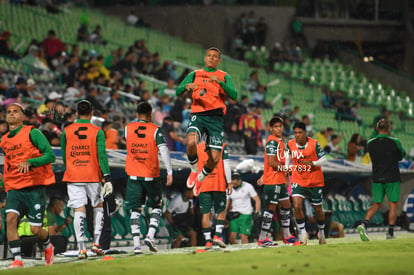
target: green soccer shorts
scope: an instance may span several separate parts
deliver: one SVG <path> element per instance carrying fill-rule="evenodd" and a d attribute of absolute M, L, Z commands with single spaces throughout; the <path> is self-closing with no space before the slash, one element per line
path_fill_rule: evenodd
<path fill-rule="evenodd" d="M 206 146 L 211 149 L 221 151 L 222 149 L 223 143 L 224 129 L 223 131 L 224 123 L 224 118 L 221 116 L 202 116 L 191 114 L 190 121 L 187 127 L 187 134 L 192 132 L 196 132 L 200 141 L 204 134 L 207 136 L 206 141 Z"/>
<path fill-rule="evenodd" d="M 266 204 L 266 206 L 270 204 L 278 204 L 279 201 L 289 199 L 289 194 L 285 185 L 286 184 L 279 184 L 277 185 L 264 185 L 263 192 L 264 199 Z"/>
<path fill-rule="evenodd" d="M 226 207 L 226 192 L 214 191 L 210 191 L 212 192 L 201 192 L 199 196 L 199 198 L 200 210 L 202 214 L 206 214 L 210 213 L 213 206 L 214 206 L 214 210 L 216 214 L 218 214 L 224 211 Z"/>
<path fill-rule="evenodd" d="M 387 195 L 388 201 L 391 202 L 398 202 L 400 199 L 400 186 L 401 186 L 400 182 L 394 182 L 390 183 L 372 183 L 372 191 L 373 201 L 377 203 L 382 203 L 384 200 L 384 196 Z"/>
<path fill-rule="evenodd" d="M 293 183 L 292 186 L 292 197 L 297 196 L 304 198 L 307 196 L 310 201 L 312 205 L 322 205 L 323 201 L 323 187 L 303 187 L 297 184 L 298 183 Z"/>
<path fill-rule="evenodd" d="M 162 188 L 160 179 L 158 178 L 151 181 L 137 180 L 133 180 L 129 178 L 127 182 L 126 196 L 125 201 L 127 211 L 128 210 L 141 209 L 142 205 L 146 204 L 149 207 L 156 208 L 160 208 L 161 204 L 162 194 Z M 146 203 L 146 198 L 148 195 L 148 200 Z"/>
<path fill-rule="evenodd" d="M 43 226 L 43 216 L 45 211 L 46 197 L 45 187 L 43 186 L 36 187 L 26 188 L 19 190 L 9 190 L 7 193 L 7 197 L 5 211 L 7 213 L 12 212 L 17 214 L 21 217 L 27 214 L 30 224 L 34 226 Z"/>
<path fill-rule="evenodd" d="M 250 235 L 253 224 L 252 219 L 252 215 L 250 214 L 241 214 L 239 217 L 230 221 L 230 226 L 229 228 L 230 232 L 234 232 L 239 234 Z"/>

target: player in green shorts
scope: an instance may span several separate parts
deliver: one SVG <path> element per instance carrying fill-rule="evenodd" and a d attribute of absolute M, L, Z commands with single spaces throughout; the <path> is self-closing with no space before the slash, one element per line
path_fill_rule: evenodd
<path fill-rule="evenodd" d="M 369 140 L 367 145 L 369 154 L 372 161 L 372 172 L 373 176 L 372 191 L 373 200 L 372 205 L 367 212 L 364 220 L 357 228 L 362 241 L 369 241 L 369 237 L 366 232 L 366 229 L 371 219 L 381 207 L 385 195 L 387 196 L 389 203 L 389 212 L 388 216 L 389 224 L 388 232 L 386 234 L 386 239 L 394 239 L 394 228 L 397 216 L 397 208 L 400 197 L 400 186 L 401 180 L 398 162 L 405 156 L 405 152 L 399 139 L 389 136 L 390 130 L 390 124 L 388 120 L 384 119 L 380 119 L 376 124 L 377 136 Z"/>
<path fill-rule="evenodd" d="M 30 231 L 40 239 L 44 246 L 45 260 L 45 265 L 51 265 L 54 261 L 54 248 L 50 241 L 50 237 L 48 232 L 42 228 L 43 217 L 45 210 L 46 199 L 45 186 L 55 183 L 55 177 L 51 165 L 55 160 L 55 156 L 51 147 L 45 136 L 37 129 L 22 124 L 25 117 L 24 109 L 19 103 L 13 103 L 8 106 L 6 110 L 6 120 L 9 126 L 10 131 L 1 137 L 0 146 L 4 153 L 4 188 L 7 193 L 6 210 L 7 238 L 14 260 L 9 266 L 9 268 L 18 268 L 23 267 L 21 252 L 21 243 L 17 229 L 18 221 L 20 217 L 27 215 L 30 223 Z"/>
<path fill-rule="evenodd" d="M 191 94 L 192 100 L 190 121 L 187 127 L 187 154 L 189 162 L 191 166 L 191 171 L 186 184 L 189 189 L 195 187 L 195 194 L 198 195 L 202 183 L 207 175 L 213 171 L 220 159 L 223 141 L 223 123 L 224 125 L 223 117 L 226 112 L 225 98 L 227 96 L 236 101 L 237 93 L 230 75 L 216 68 L 221 63 L 221 51 L 217 48 L 212 47 L 208 49 L 204 58 L 205 67 L 190 73 L 186 77 L 177 88 L 176 92 L 177 96 L 187 92 Z M 206 141 L 208 156 L 208 160 L 205 164 L 201 172 L 199 173 L 197 164 L 198 160 L 197 151 L 197 145 L 205 133 L 207 137 Z"/>

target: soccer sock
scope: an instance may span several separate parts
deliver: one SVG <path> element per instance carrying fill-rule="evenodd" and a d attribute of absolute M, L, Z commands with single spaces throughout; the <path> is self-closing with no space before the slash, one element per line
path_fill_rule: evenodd
<path fill-rule="evenodd" d="M 204 237 L 206 241 L 207 243 L 207 241 L 211 241 L 211 229 L 209 226 L 208 228 L 204 228 L 202 229 Z"/>
<path fill-rule="evenodd" d="M 367 228 L 369 223 L 369 220 L 365 220 L 365 218 L 362 222 L 362 224 L 363 224 L 365 228 Z"/>
<path fill-rule="evenodd" d="M 271 225 L 272 224 L 273 212 L 271 211 L 266 210 L 265 212 L 264 210 L 262 224 L 260 235 L 259 238 L 260 240 L 264 240 L 267 236 L 270 231 Z"/>
<path fill-rule="evenodd" d="M 222 233 L 224 228 L 224 220 L 217 220 L 216 223 L 215 231 L 215 235 L 220 238 L 222 237 Z"/>
<path fill-rule="evenodd" d="M 394 229 L 395 225 L 393 225 L 389 224 L 388 231 L 389 235 L 393 236 L 394 234 Z"/>
<path fill-rule="evenodd" d="M 21 250 L 21 241 L 19 238 L 18 240 L 10 241 L 9 243 L 10 249 L 13 255 L 15 261 L 16 260 L 22 261 Z"/>
<path fill-rule="evenodd" d="M 133 238 L 134 248 L 139 247 L 140 247 L 140 213 L 136 211 L 132 211 L 131 214 L 130 219 L 131 231 Z"/>
<path fill-rule="evenodd" d="M 290 233 L 290 209 L 281 208 L 280 211 L 281 222 L 283 233 L 284 238 L 289 238 L 291 234 Z"/>
<path fill-rule="evenodd" d="M 46 240 L 43 241 L 44 250 L 45 249 L 49 249 L 51 245 L 50 236 L 48 233 Z"/>
<path fill-rule="evenodd" d="M 151 213 L 150 222 L 149 228 L 147 236 L 148 237 L 151 239 L 154 239 L 155 234 L 158 227 L 162 212 L 160 208 L 154 208 Z"/>
<path fill-rule="evenodd" d="M 306 235 L 307 233 L 305 227 L 305 220 L 304 218 L 302 219 L 297 219 L 297 224 L 300 231 L 300 235 Z"/>
<path fill-rule="evenodd" d="M 323 220 L 321 221 L 317 221 L 318 226 L 319 230 L 319 238 L 324 238 L 325 236 L 324 232 L 325 226 L 325 221 Z"/>
<path fill-rule="evenodd" d="M 94 208 L 94 243 L 99 244 L 100 237 L 102 232 L 104 220 L 104 214 L 102 206 L 97 208 Z"/>
<path fill-rule="evenodd" d="M 206 177 L 213 171 L 211 170 L 205 166 L 204 165 L 202 172 L 198 174 L 198 180 L 199 182 L 203 182 Z"/>
<path fill-rule="evenodd" d="M 197 165 L 198 161 L 198 157 L 197 155 L 191 156 L 187 155 L 189 162 L 191 166 L 191 172 L 198 173 L 198 167 Z"/>
<path fill-rule="evenodd" d="M 75 211 L 74 218 L 74 222 L 73 220 L 74 226 L 75 234 L 79 250 L 85 250 L 84 237 L 84 233 L 85 213 L 77 211 Z"/>

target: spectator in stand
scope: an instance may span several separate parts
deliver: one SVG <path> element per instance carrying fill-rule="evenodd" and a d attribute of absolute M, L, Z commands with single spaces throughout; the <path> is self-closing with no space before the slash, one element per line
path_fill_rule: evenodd
<path fill-rule="evenodd" d="M 175 97 L 176 95 L 176 91 L 175 84 L 174 80 L 170 78 L 167 82 L 167 86 L 163 88 L 161 88 L 159 94 L 160 96 L 167 95 L 170 97 Z"/>
<path fill-rule="evenodd" d="M 11 35 L 9 31 L 4 31 L 0 37 L 0 55 L 8 57 L 14 59 L 19 59 L 20 57 L 16 52 L 10 49 L 9 41 L 10 35 Z"/>
<path fill-rule="evenodd" d="M 303 62 L 302 51 L 300 47 L 295 43 L 292 43 L 290 48 L 289 49 L 289 60 L 292 62 L 301 63 Z"/>
<path fill-rule="evenodd" d="M 4 120 L 0 120 L 0 138 L 6 133 L 9 131 L 9 127 L 7 122 Z"/>
<path fill-rule="evenodd" d="M 348 143 L 347 148 L 347 154 L 346 159 L 353 162 L 357 161 L 358 153 L 365 148 L 364 147 L 362 144 L 362 138 L 358 133 L 354 133 Z"/>
<path fill-rule="evenodd" d="M 184 93 L 177 97 L 172 108 L 170 112 L 170 115 L 173 120 L 175 125 L 178 126 L 180 126 L 183 120 L 183 112 L 184 106 L 186 99 L 187 93 Z M 174 92 L 175 94 L 175 89 Z"/>
<path fill-rule="evenodd" d="M 250 46 L 255 45 L 256 45 L 256 31 L 257 19 L 253 10 L 251 10 L 248 15 L 247 20 L 247 26 L 246 41 L 246 45 Z"/>
<path fill-rule="evenodd" d="M 258 88 L 261 84 L 260 85 L 258 72 L 259 71 L 255 70 L 250 73 L 249 78 L 246 85 L 247 90 L 252 93 L 258 90 Z"/>
<path fill-rule="evenodd" d="M 323 85 L 321 88 L 322 92 L 322 96 L 321 103 L 322 107 L 326 109 L 335 108 L 333 100 L 331 93 L 331 92 L 326 85 Z"/>
<path fill-rule="evenodd" d="M 265 46 L 266 38 L 266 34 L 268 27 L 266 23 L 264 17 L 260 17 L 260 18 L 256 25 L 256 45 L 259 47 Z"/>
<path fill-rule="evenodd" d="M 240 117 L 245 113 L 236 100 L 231 100 L 233 99 L 228 98 L 227 111 L 225 115 L 224 116 L 224 133 L 227 135 L 231 135 L 229 134 L 234 133 L 233 128 L 232 130 L 234 124 L 236 124 L 236 128 L 237 132 L 238 130 L 237 126 L 240 120 Z"/>
<path fill-rule="evenodd" d="M 149 27 L 149 24 L 145 23 L 141 18 L 139 18 L 135 10 L 132 10 L 128 16 L 126 22 L 127 20 L 127 24 L 133 26 L 138 27 L 142 26 L 143 27 Z"/>
<path fill-rule="evenodd" d="M 11 97 L 6 99 L 2 102 L 1 101 L 1 106 L 7 107 L 9 105 L 15 103 L 21 103 L 21 98 L 18 90 L 13 90 L 11 94 Z"/>
<path fill-rule="evenodd" d="M 153 89 L 152 94 L 149 100 L 148 101 L 151 105 L 153 109 L 155 109 L 159 101 L 160 101 L 159 96 L 159 90 L 157 89 Z"/>
<path fill-rule="evenodd" d="M 49 30 L 48 33 L 47 38 L 44 39 L 41 45 L 41 47 L 43 51 L 47 61 L 49 68 L 55 69 L 54 68 L 52 64 L 52 60 L 58 56 L 63 50 L 64 52 L 64 45 L 60 39 L 56 36 L 56 32 L 53 30 Z"/>
<path fill-rule="evenodd" d="M 98 100 L 96 97 L 98 96 L 98 91 L 97 87 L 93 86 L 91 86 L 88 91 L 88 93 L 85 99 L 90 102 L 92 106 L 94 111 L 99 111 L 102 113 L 106 110 Z"/>
<path fill-rule="evenodd" d="M 161 129 L 166 141 L 168 149 L 171 151 L 177 151 L 177 147 L 176 144 L 178 143 L 182 145 L 186 145 L 186 141 L 183 137 L 176 134 L 172 118 L 168 116 L 165 116 L 162 123 Z"/>
<path fill-rule="evenodd" d="M 306 130 L 307 136 L 312 137 L 314 135 L 313 130 L 313 126 L 312 128 L 310 117 L 308 115 L 304 115 L 303 117 L 302 115 L 302 121 L 305 125 L 306 126 Z"/>
<path fill-rule="evenodd" d="M 49 70 L 48 66 L 42 61 L 41 57 L 41 53 L 40 48 L 38 48 L 32 47 L 27 55 L 21 59 L 21 61 L 29 65 L 42 70 Z"/>
<path fill-rule="evenodd" d="M 21 77 L 17 77 L 16 81 L 14 86 L 12 86 L 6 91 L 5 96 L 7 98 L 11 98 L 13 94 L 13 92 L 17 91 L 19 96 L 23 96 L 27 95 L 27 82 L 25 78 Z"/>
<path fill-rule="evenodd" d="M 78 86 L 79 84 L 74 80 L 69 80 L 64 94 L 64 102 L 67 103 L 74 103 L 79 100 L 81 99 L 81 98 L 84 94 L 84 89 L 79 89 Z"/>
<path fill-rule="evenodd" d="M 285 59 L 283 48 L 279 42 L 275 42 L 274 46 L 271 49 L 269 55 L 269 65 L 271 70 L 273 70 L 274 66 L 275 63 L 279 63 L 284 61 Z"/>
<path fill-rule="evenodd" d="M 337 154 L 341 153 L 342 147 L 339 145 L 342 139 L 343 135 L 342 133 L 342 137 L 335 134 L 334 133 L 331 137 L 331 140 L 328 144 L 328 145 L 330 148 L 331 153 L 333 153 Z"/>
<path fill-rule="evenodd" d="M 131 10 L 129 15 L 128 15 L 126 20 L 128 25 L 135 26 L 137 26 L 140 20 L 135 10 Z"/>
<path fill-rule="evenodd" d="M 291 113 L 292 115 L 292 110 L 290 104 L 290 102 L 288 98 L 282 98 L 282 106 L 279 112 L 281 116 L 286 116 L 290 117 Z"/>
<path fill-rule="evenodd" d="M 88 28 L 88 23 L 86 22 L 82 23 L 81 24 L 77 31 L 77 41 L 80 42 L 90 42 L 90 36 Z"/>
<path fill-rule="evenodd" d="M 318 142 L 321 147 L 321 148 L 325 148 L 329 143 L 328 133 L 326 129 L 322 129 L 317 133 L 316 138 Z"/>
<path fill-rule="evenodd" d="M 136 54 L 134 53 L 130 53 L 126 55 L 125 58 L 120 60 L 116 65 L 114 69 L 120 72 L 122 76 L 126 77 L 125 76 L 133 72 L 134 72 L 134 65 L 136 57 Z"/>
<path fill-rule="evenodd" d="M 102 29 L 100 25 L 96 25 L 94 30 L 91 34 L 89 40 L 90 38 L 90 42 L 95 44 L 106 45 L 107 43 L 103 38 L 101 33 Z"/>
<path fill-rule="evenodd" d="M 289 118 L 291 122 L 295 123 L 296 122 L 300 121 L 301 119 L 299 112 L 300 114 L 300 108 L 299 106 L 295 106 L 292 113 L 291 114 Z"/>
<path fill-rule="evenodd" d="M 235 58 L 240 60 L 244 60 L 244 55 L 247 49 L 243 42 L 243 41 L 240 34 L 236 34 L 232 42 L 231 49 L 232 47 L 232 54 Z"/>
<path fill-rule="evenodd" d="M 261 107 L 261 108 L 270 109 L 272 108 L 272 105 L 268 102 L 265 99 L 265 95 L 264 95 L 267 89 L 266 86 L 262 85 L 259 85 L 257 91 L 253 92 L 251 100 L 253 104 L 254 104 Z"/>
<path fill-rule="evenodd" d="M 121 97 L 117 91 L 115 90 L 111 90 L 110 92 L 110 96 L 106 101 L 104 104 L 106 109 L 110 112 L 113 113 L 121 113 L 123 112 L 123 108 L 121 103 L 120 101 Z"/>
<path fill-rule="evenodd" d="M 158 79 L 162 81 L 172 81 L 174 86 L 175 80 L 171 78 L 170 77 L 170 62 L 166 60 L 165 60 L 163 64 L 159 70 L 154 71 L 154 76 Z M 175 94 L 175 89 L 174 91 L 174 96 Z"/>
<path fill-rule="evenodd" d="M 111 54 L 105 58 L 104 65 L 107 68 L 111 70 L 118 62 L 120 58 L 118 55 L 116 50 L 111 50 Z"/>
<path fill-rule="evenodd" d="M 358 112 L 359 104 L 355 102 L 352 106 L 350 111 L 351 115 L 352 118 L 357 121 L 357 122 L 360 127 L 362 123 L 362 119 L 359 115 Z"/>
<path fill-rule="evenodd" d="M 291 31 L 293 38 L 294 42 L 302 47 L 307 47 L 307 40 L 304 34 L 304 31 L 303 24 L 299 18 L 295 15 L 292 20 L 291 25 Z"/>
<path fill-rule="evenodd" d="M 244 45 L 247 45 L 247 17 L 246 13 L 243 12 L 237 20 L 236 22 L 235 31 L 236 34 L 240 34 L 240 36 L 242 40 Z"/>
<path fill-rule="evenodd" d="M 353 120 L 351 114 L 350 102 L 347 100 L 346 100 L 342 102 L 342 103 L 337 109 L 336 116 L 336 120 L 341 120 L 348 121 Z"/>
<path fill-rule="evenodd" d="M 46 0 L 45 3 L 45 8 L 48 14 L 49 13 L 56 14 L 61 12 L 60 8 L 59 7 L 59 1 L 57 0 Z"/>
<path fill-rule="evenodd" d="M 243 136 L 246 154 L 256 155 L 258 148 L 258 144 L 260 140 L 260 133 L 263 128 L 260 117 L 256 112 L 259 107 L 251 103 L 248 107 L 248 113 L 241 116 L 239 122 L 239 128 Z"/>

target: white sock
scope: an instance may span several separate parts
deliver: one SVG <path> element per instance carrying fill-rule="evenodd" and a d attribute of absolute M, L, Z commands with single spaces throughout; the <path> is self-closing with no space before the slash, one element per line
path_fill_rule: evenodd
<path fill-rule="evenodd" d="M 133 236 L 133 239 L 134 247 L 140 247 L 140 213 L 135 211 L 134 210 L 131 214 L 130 218 L 131 232 Z"/>
<path fill-rule="evenodd" d="M 264 211 L 263 216 L 262 225 L 260 234 L 259 238 L 260 240 L 264 240 L 267 236 L 270 230 L 273 217 L 273 213 L 268 211 Z"/>
<path fill-rule="evenodd" d="M 84 238 L 85 222 L 85 213 L 77 211 L 75 211 L 74 218 L 74 222 L 73 220 L 74 226 L 75 234 L 79 250 L 85 250 Z"/>
<path fill-rule="evenodd" d="M 103 209 L 102 207 L 98 207 L 93 209 L 94 213 L 94 242 L 97 244 L 99 244 L 100 238 L 102 232 L 104 220 L 104 214 Z"/>
<path fill-rule="evenodd" d="M 149 228 L 147 236 L 148 237 L 153 240 L 157 229 L 159 225 L 160 217 L 161 219 L 162 212 L 160 208 L 154 208 L 151 213 L 150 222 Z"/>
<path fill-rule="evenodd" d="M 325 233 L 324 235 L 325 231 L 324 233 L 325 224 L 318 224 L 319 232 L 319 238 L 325 238 Z"/>
<path fill-rule="evenodd" d="M 283 233 L 283 237 L 285 238 L 289 238 L 291 234 L 290 233 L 290 209 L 281 209 L 280 212 L 281 220 L 281 224 Z"/>
<path fill-rule="evenodd" d="M 198 173 L 198 166 L 197 161 L 195 164 L 191 164 L 191 172 L 196 173 Z"/>

